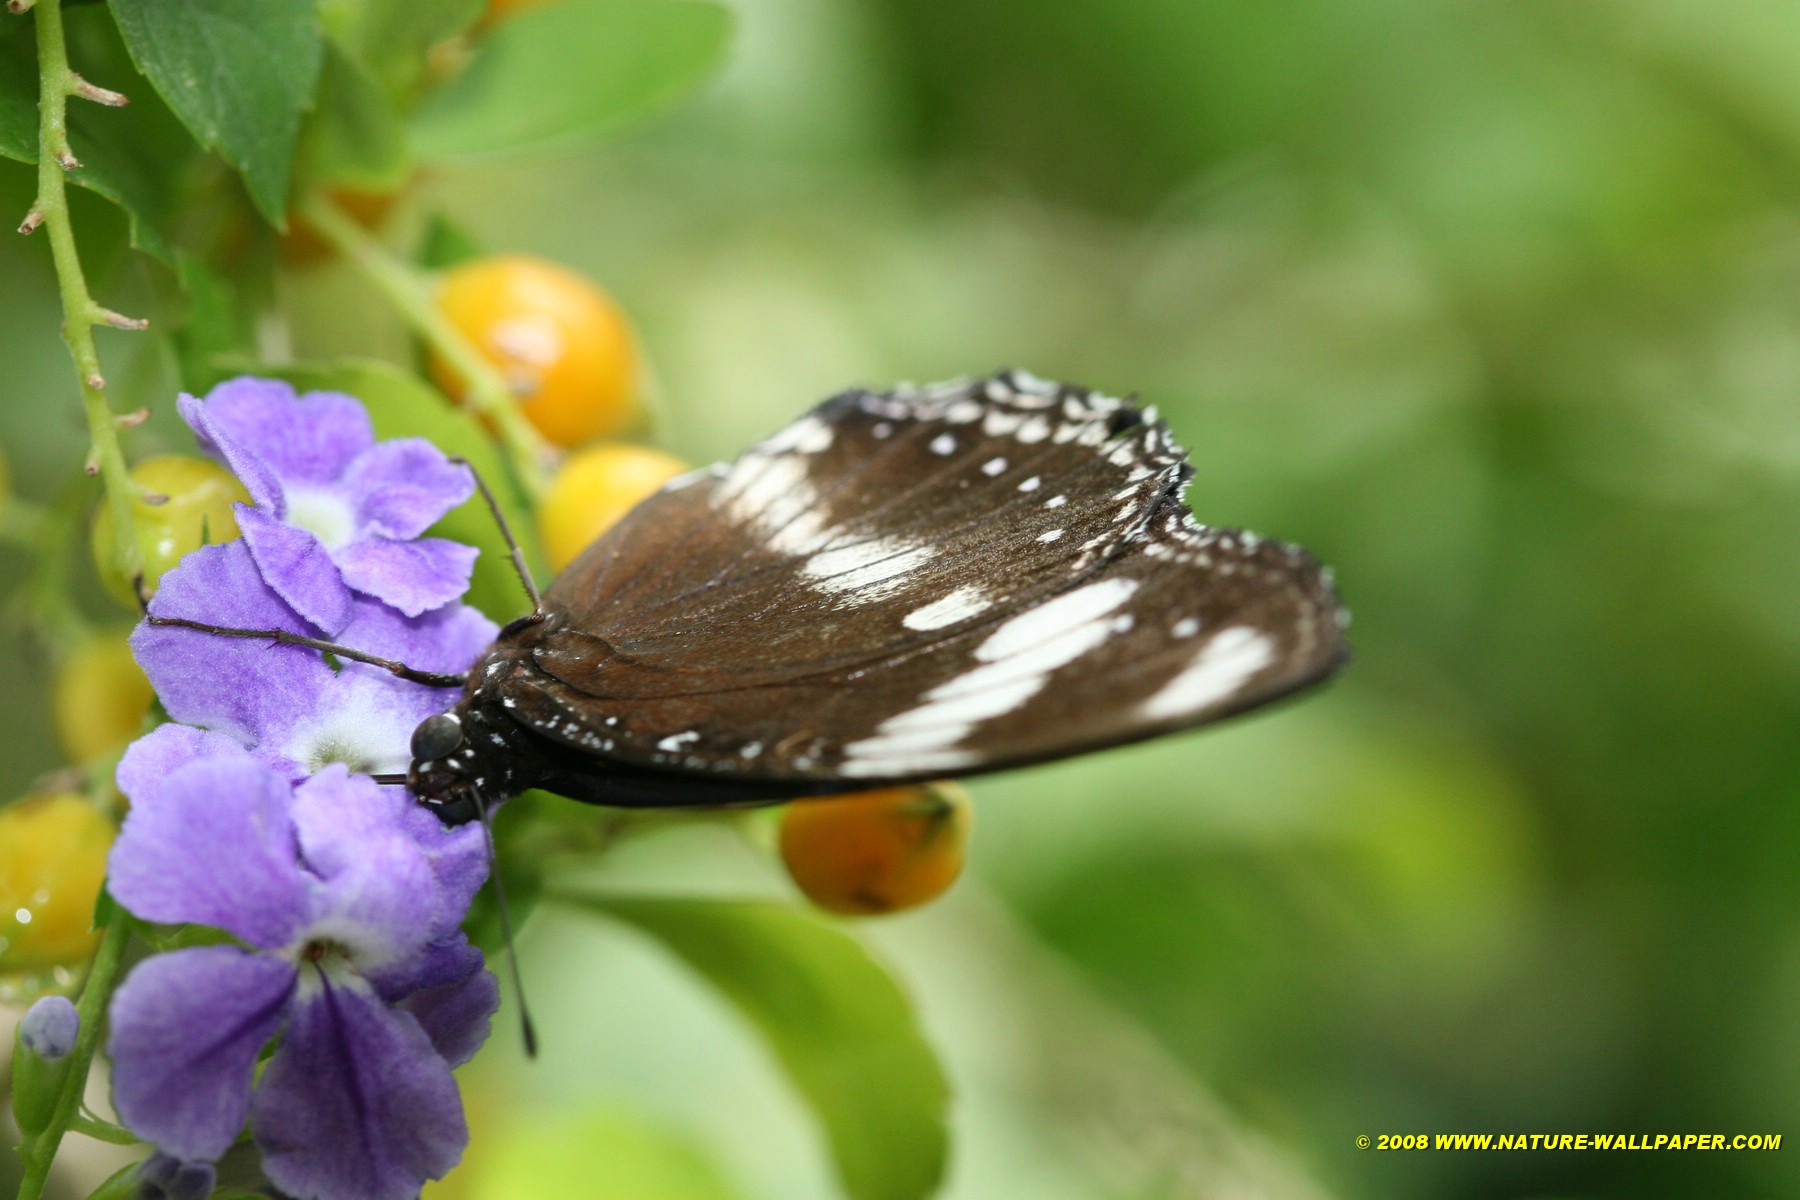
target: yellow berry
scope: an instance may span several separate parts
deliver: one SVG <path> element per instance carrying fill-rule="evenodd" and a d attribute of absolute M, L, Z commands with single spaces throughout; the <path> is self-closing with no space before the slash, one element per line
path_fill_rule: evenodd
<path fill-rule="evenodd" d="M 654 448 L 626 443 L 602 443 L 574 453 L 561 464 L 536 512 L 541 541 L 554 569 L 560 571 L 598 537 L 670 479 L 689 469 L 680 459 Z"/>
<path fill-rule="evenodd" d="M 85 638 L 57 663 L 52 682 L 52 704 L 55 730 L 64 755 L 71 763 L 86 763 L 139 734 L 154 696 L 152 687 L 133 657 L 127 639 L 129 630 L 120 629 Z"/>
<path fill-rule="evenodd" d="M 440 311 L 500 373 L 519 395 L 522 414 L 551 442 L 566 448 L 623 431 L 634 417 L 638 372 L 636 348 L 630 326 L 615 300 L 582 276 L 553 263 L 523 255 L 481 257 L 446 270 L 436 298 Z M 430 362 L 433 376 L 449 395 L 461 397 L 465 383 L 455 371 L 435 355 Z"/>
<path fill-rule="evenodd" d="M 146 596 L 154 592 L 163 574 L 199 545 L 221 543 L 239 536 L 232 505 L 251 499 L 241 484 L 223 467 L 208 460 L 176 455 L 148 458 L 130 469 L 131 479 L 143 495 L 133 499 L 133 514 L 143 559 L 143 581 Z M 97 513 L 91 537 L 95 562 L 107 591 L 134 610 L 139 606 L 131 582 L 120 570 L 109 506 L 103 502 Z M 145 496 L 167 498 L 157 505 L 148 502 Z"/>
<path fill-rule="evenodd" d="M 106 871 L 106 858 L 116 830 L 110 821 L 82 798 L 69 792 L 28 797 L 0 810 L 0 971 L 35 971 L 78 962 L 90 952 L 95 940 L 90 921 Z"/>
<path fill-rule="evenodd" d="M 883 789 L 855 795 L 793 802 L 783 810 L 778 847 L 790 876 L 809 899 L 832 912 L 857 915 L 890 913 L 922 905 L 945 892 L 961 873 L 973 813 L 966 792 L 956 783 L 937 783 Z"/>

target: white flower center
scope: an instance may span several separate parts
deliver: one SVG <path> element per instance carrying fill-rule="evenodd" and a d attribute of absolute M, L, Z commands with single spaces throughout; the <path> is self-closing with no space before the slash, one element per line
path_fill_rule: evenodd
<path fill-rule="evenodd" d="M 405 772 L 411 761 L 409 742 L 417 717 L 383 680 L 366 677 L 366 668 L 347 667 L 325 710 L 297 727 L 279 752 L 299 763 L 308 774 L 316 773 L 332 763 L 342 763 L 355 773 L 382 773 Z"/>
<path fill-rule="evenodd" d="M 346 935 L 367 937 L 367 931 L 353 925 L 328 920 L 313 927 L 281 953 L 299 967 L 298 996 L 302 1001 L 314 998 L 326 984 L 334 988 L 370 990 L 362 971 L 372 965 L 368 960 L 372 957 L 389 962 L 396 957 L 394 947 L 384 944 L 362 946 L 346 943 L 342 938 Z"/>
<path fill-rule="evenodd" d="M 285 492 L 288 524 L 314 533 L 328 550 L 338 548 L 353 540 L 356 533 L 356 516 L 349 502 L 340 495 L 327 491 L 289 487 Z"/>

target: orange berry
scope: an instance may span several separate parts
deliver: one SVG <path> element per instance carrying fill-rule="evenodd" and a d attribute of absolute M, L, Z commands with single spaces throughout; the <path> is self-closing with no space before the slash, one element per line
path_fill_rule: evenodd
<path fill-rule="evenodd" d="M 554 570 L 560 571 L 598 537 L 670 479 L 690 469 L 682 460 L 655 448 L 625 443 L 603 443 L 578 451 L 562 462 L 536 512 L 540 540 Z"/>
<path fill-rule="evenodd" d="M 779 834 L 779 851 L 791 877 L 809 900 L 833 912 L 856 915 L 891 913 L 924 904 L 945 892 L 961 873 L 973 813 L 966 792 L 955 783 L 935 783 L 882 789 L 851 796 L 794 801 L 783 810 Z"/>
<path fill-rule="evenodd" d="M 452 267 L 443 274 L 437 299 L 440 312 L 494 365 L 519 395 L 522 413 L 549 441 L 566 448 L 622 431 L 633 419 L 638 373 L 637 354 L 630 326 L 614 299 L 583 277 L 554 263 L 526 256 L 508 255 L 481 258 Z M 449 365 L 433 355 L 431 373 L 449 395 L 461 397 L 464 382 Z"/>
<path fill-rule="evenodd" d="M 55 729 L 62 751 L 71 763 L 85 763 L 139 734 L 154 696 L 153 688 L 133 658 L 127 639 L 129 630 L 119 629 L 82 639 L 57 665 L 52 679 L 52 705 Z"/>
<path fill-rule="evenodd" d="M 69 792 L 28 797 L 0 810 L 0 970 L 34 971 L 78 962 L 90 952 L 96 939 L 91 927 L 92 914 L 106 871 L 107 854 L 116 832 L 111 822 L 82 798 Z"/>
<path fill-rule="evenodd" d="M 146 595 L 153 594 L 163 574 L 199 545 L 221 543 L 239 536 L 232 504 L 251 500 L 247 492 L 227 469 L 210 461 L 176 454 L 148 458 L 131 468 L 130 477 L 143 493 L 167 498 L 162 504 L 151 504 L 140 498 L 133 499 L 133 513 L 143 557 L 143 579 Z M 92 532 L 93 557 L 107 591 L 135 611 L 139 605 L 131 583 L 118 568 L 110 509 L 104 501 L 98 509 Z"/>

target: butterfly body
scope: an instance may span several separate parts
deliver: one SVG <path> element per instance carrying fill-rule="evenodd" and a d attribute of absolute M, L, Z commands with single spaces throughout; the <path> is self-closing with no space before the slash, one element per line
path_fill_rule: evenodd
<path fill-rule="evenodd" d="M 457 709 L 420 727 L 409 784 L 449 824 L 531 786 L 596 804 L 670 806 L 753 802 L 1003 769 L 1152 737 L 1250 708 L 1330 675 L 1344 661 L 1343 616 L 1327 573 L 1300 549 L 1196 523 L 1181 499 L 1192 469 L 1153 409 L 1009 371 L 988 380 L 834 397 L 727 465 L 673 480 L 588 549 L 546 592 L 540 613 L 509 626 L 473 670 Z"/>

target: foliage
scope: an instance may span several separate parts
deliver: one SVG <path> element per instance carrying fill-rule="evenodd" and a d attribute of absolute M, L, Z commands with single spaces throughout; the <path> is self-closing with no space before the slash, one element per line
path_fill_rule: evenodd
<path fill-rule="evenodd" d="M 982 833 L 956 899 L 859 935 L 898 976 L 954 1090 L 948 1196 L 1092 1196 L 1799 1195 L 1781 1154 L 1376 1153 L 1355 1148 L 1362 1132 L 1776 1128 L 1796 1104 L 1797 925 L 1794 573 L 1796 317 L 1800 43 L 1784 7 L 1627 0 L 1599 7 L 1308 0 L 1298 5 L 907 0 L 741 0 L 719 82 L 670 120 L 646 120 L 717 59 L 721 9 L 571 1 L 489 26 L 473 0 L 325 0 L 317 83 L 293 136 L 288 189 L 261 209 L 224 137 L 196 133 L 129 52 L 113 6 L 70 5 L 64 15 L 76 70 L 133 98 L 125 110 L 70 103 L 74 229 L 97 292 L 152 318 L 149 333 L 100 333 L 114 409 L 153 412 L 121 435 L 131 459 L 190 450 L 169 398 L 247 365 L 347 379 L 434 437 L 486 448 L 516 532 L 530 536 L 514 455 L 431 392 L 407 323 L 344 265 L 295 266 L 270 221 L 322 186 L 400 193 L 383 240 L 433 269 L 493 248 L 552 256 L 603 278 L 630 312 L 656 370 L 658 439 L 688 462 L 723 456 L 845 383 L 946 376 L 1007 363 L 1144 395 L 1193 449 L 1200 516 L 1296 538 L 1333 562 L 1355 616 L 1356 665 L 1327 700 L 1236 728 L 975 784 Z M 534 1163 L 591 1152 L 671 1196 L 824 1197 L 838 1188 L 798 1095 L 697 973 L 590 915 L 542 903 L 523 934 L 523 968 L 549 1051 L 534 1066 L 510 1061 L 510 1034 L 469 1068 L 475 1141 L 443 1196 L 502 1194 Z M 94 588 L 80 556 L 42 554 L 92 506 L 42 233 L 0 244 L 10 384 L 0 423 L 14 483 L 0 589 L 10 605 L 93 620 Z M 546 801 L 509 812 L 497 832 L 533 888 L 567 870 L 609 894 L 787 897 L 756 826 L 606 826 Z M 25 214 L 39 142 L 33 17 L 0 20 L 0 195 Z M 59 767 L 41 695 L 0 696 L 8 796 Z M 481 66 L 486 48 L 643 8 L 671 20 L 567 54 L 527 44 Z M 521 604 L 488 540 L 471 601 L 503 620 Z M 59 641 L 0 645 L 9 678 L 34 679 Z M 669 63 L 662 82 L 601 70 L 623 44 Z M 440 532 L 470 542 L 492 537 L 471 505 Z"/>

